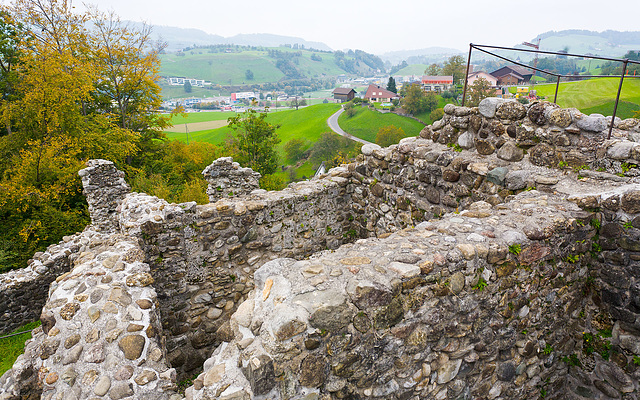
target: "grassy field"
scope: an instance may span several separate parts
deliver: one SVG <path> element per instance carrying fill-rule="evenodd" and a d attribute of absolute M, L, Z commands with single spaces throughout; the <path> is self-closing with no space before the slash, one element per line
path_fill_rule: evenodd
<path fill-rule="evenodd" d="M 562 107 L 568 108 L 573 107 L 587 114 L 598 113 L 605 115 L 612 115 L 616 96 L 619 84 L 619 78 L 595 78 L 587 80 L 574 82 L 563 82 L 559 85 L 557 103 Z M 621 99 L 617 115 L 621 118 L 628 118 L 633 116 L 634 110 L 640 109 L 640 79 L 634 78 L 627 78 L 624 82 L 621 94 Z M 538 96 L 546 97 L 548 101 L 553 101 L 556 85 L 552 84 L 539 84 L 529 87 L 537 90 Z M 515 87 L 510 87 L 510 92 L 515 94 Z"/>
<path fill-rule="evenodd" d="M 28 332 L 22 335 L 19 335 L 4 339 L 0 339 L 0 376 L 14 365 L 13 364 L 18 356 L 23 353 L 24 349 L 25 341 L 31 338 L 31 334 Z M 10 333 L 16 333 L 25 331 L 29 331 L 40 325 L 40 321 L 30 323 Z"/>
<path fill-rule="evenodd" d="M 416 75 L 420 76 L 425 74 L 425 70 L 428 66 L 425 64 L 411 64 L 406 67 L 400 70 L 393 75 L 400 75 L 404 76 L 411 75 Z"/>
<path fill-rule="evenodd" d="M 640 109 L 640 105 L 624 101 L 620 101 L 617 111 L 616 115 L 621 118 L 624 119 L 633 117 Z M 612 101 L 601 105 L 581 109 L 582 112 L 586 114 L 591 114 L 595 113 L 600 114 L 607 116 L 612 115 L 614 109 L 615 103 L 616 102 Z"/>
<path fill-rule="evenodd" d="M 574 82 L 561 83 L 558 92 L 558 96 L 557 103 L 563 107 L 574 107 L 586 113 L 595 108 L 601 110 L 605 111 L 610 108 L 611 112 L 599 112 L 605 114 L 611 114 L 613 110 L 613 105 L 617 92 L 619 83 L 619 79 L 613 78 L 595 78 L 589 80 Z M 621 94 L 621 101 L 629 103 L 621 109 L 618 115 L 622 118 L 629 118 L 634 105 L 640 105 L 640 79 L 629 78 L 625 80 L 623 86 Z M 548 100 L 553 101 L 555 90 L 555 84 L 535 85 L 539 96 L 546 96 Z"/>
<path fill-rule="evenodd" d="M 350 118 L 343 114 L 339 117 L 339 124 L 342 129 L 355 136 L 371 142 L 375 142 L 376 136 L 380 128 L 392 125 L 404 130 L 405 137 L 417 136 L 424 126 L 419 122 L 412 119 L 389 113 L 384 114 L 379 112 L 370 110 L 368 107 L 357 107 L 357 114 Z"/>
<path fill-rule="evenodd" d="M 206 49 L 197 51 L 188 52 L 183 56 L 179 56 L 175 53 L 161 55 L 161 63 L 160 74 L 164 76 L 181 76 L 202 79 L 220 84 L 241 84 L 246 82 L 255 83 L 276 82 L 285 76 L 275 65 L 275 61 L 267 57 L 266 52 L 254 51 L 247 51 L 240 53 L 208 53 Z M 252 70 L 255 79 L 248 81 L 244 73 L 247 69 Z"/>
<path fill-rule="evenodd" d="M 236 115 L 236 113 L 232 111 L 221 112 L 219 111 L 204 111 L 202 112 L 180 114 L 173 117 L 171 121 L 174 125 L 178 125 L 186 123 L 206 122 L 211 121 L 216 121 L 225 120 L 231 117 Z"/>
<path fill-rule="evenodd" d="M 305 107 L 298 110 L 291 110 L 275 112 L 270 112 L 267 117 L 267 121 L 273 124 L 279 124 L 280 126 L 277 133 L 281 141 L 277 147 L 281 162 L 285 161 L 284 145 L 293 138 L 302 138 L 306 143 L 306 148 L 308 148 L 319 139 L 322 133 L 330 131 L 326 123 L 327 118 L 341 108 L 339 104 L 326 103 Z M 189 137 L 190 141 L 200 141 L 216 144 L 223 143 L 228 134 L 232 133 L 231 129 L 227 127 L 195 132 L 190 132 Z M 183 133 L 177 133 L 168 132 L 166 137 L 186 142 L 186 135 Z M 208 113 L 197 113 L 200 114 L 210 114 Z"/>

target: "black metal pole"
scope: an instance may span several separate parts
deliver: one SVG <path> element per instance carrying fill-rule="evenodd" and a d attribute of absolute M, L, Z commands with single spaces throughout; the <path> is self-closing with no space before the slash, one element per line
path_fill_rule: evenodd
<path fill-rule="evenodd" d="M 554 103 L 557 104 L 557 98 L 559 86 L 560 80 L 560 76 L 558 76 L 557 78 L 556 91 L 555 89 Z"/>
<path fill-rule="evenodd" d="M 464 108 L 465 103 L 467 88 L 470 63 L 472 53 L 473 45 L 474 44 L 470 43 L 469 48 L 468 60 L 466 70 L 464 85 L 463 91 L 462 104 L 461 104 Z M 455 86 L 455 81 L 454 84 Z"/>
<path fill-rule="evenodd" d="M 612 116 L 609 130 L 608 139 L 612 138 L 611 137 L 618 106 L 620 96 L 626 71 L 629 59 L 625 59 L 623 63 L 623 68 L 616 99 Z"/>

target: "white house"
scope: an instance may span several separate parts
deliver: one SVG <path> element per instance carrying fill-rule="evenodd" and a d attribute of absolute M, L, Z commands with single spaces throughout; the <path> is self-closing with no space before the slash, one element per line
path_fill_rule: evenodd
<path fill-rule="evenodd" d="M 496 87 L 497 85 L 498 79 L 492 75 L 483 71 L 477 71 L 479 72 L 474 72 L 469 74 L 467 80 L 467 84 L 470 85 L 480 78 L 487 80 L 492 87 Z"/>

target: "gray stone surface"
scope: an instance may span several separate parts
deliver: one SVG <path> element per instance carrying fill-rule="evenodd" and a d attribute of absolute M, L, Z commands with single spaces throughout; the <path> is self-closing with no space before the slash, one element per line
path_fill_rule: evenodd
<path fill-rule="evenodd" d="M 491 98 L 486 98 L 481 101 L 478 107 L 478 110 L 480 114 L 487 118 L 493 118 L 496 113 L 497 106 L 501 104 L 506 100 L 499 98 L 489 97 Z"/>

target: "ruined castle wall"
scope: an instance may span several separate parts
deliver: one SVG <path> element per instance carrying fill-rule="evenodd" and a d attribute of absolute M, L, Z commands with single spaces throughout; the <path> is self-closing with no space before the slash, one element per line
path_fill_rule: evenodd
<path fill-rule="evenodd" d="M 70 256 L 78 251 L 80 235 L 76 235 L 65 238 L 61 243 L 49 246 L 44 252 L 36 253 L 30 261 L 28 267 L 20 270 L 11 271 L 3 275 L 0 279 L 0 333 L 7 333 L 30 322 L 37 321 L 40 315 L 40 311 L 47 300 L 47 288 L 58 276 L 68 271 L 70 267 Z"/>
<path fill-rule="evenodd" d="M 356 235 L 351 226 L 350 196 L 346 169 L 337 169 L 324 180 L 298 183 L 280 192 L 256 191 L 247 196 L 228 198 L 203 206 L 192 204 L 172 205 L 153 197 L 140 194 L 129 195 L 122 204 L 120 224 L 125 233 L 139 237 L 142 243 L 156 283 L 164 328 L 168 336 L 167 347 L 171 364 L 181 373 L 200 367 L 215 346 L 229 337 L 228 319 L 253 287 L 253 273 L 257 267 L 270 260 L 281 257 L 303 258 L 323 249 L 335 249 Z"/>
<path fill-rule="evenodd" d="M 334 169 L 320 179 L 295 184 L 280 192 L 254 191 L 256 177 L 225 159 L 222 164 L 240 172 L 244 183 L 225 182 L 219 171 L 208 175 L 217 202 L 201 206 L 194 203 L 172 204 L 145 194 L 129 193 L 121 173 L 107 161 L 97 160 L 81 173 L 92 214 L 93 228 L 45 256 L 34 257 L 28 282 L 54 254 L 66 254 L 58 263 L 92 273 L 76 277 L 90 280 L 93 273 L 111 277 L 120 290 L 105 282 L 95 282 L 103 290 L 137 292 L 126 280 L 130 274 L 147 273 L 139 295 L 155 304 L 145 321 L 167 339 L 122 332 L 102 344 L 118 357 L 127 353 L 119 343 L 125 336 L 140 335 L 146 345 L 157 346 L 162 355 L 154 373 L 135 370 L 116 391 L 138 391 L 152 375 L 163 382 L 160 393 L 154 385 L 140 389 L 169 397 L 173 379 L 169 364 L 183 377 L 196 368 L 220 345 L 189 393 L 194 398 L 271 393 L 282 399 L 315 391 L 320 397 L 439 398 L 455 397 L 534 398 L 545 390 L 557 398 L 635 398 L 638 379 L 634 356 L 640 355 L 638 260 L 640 256 L 640 191 L 635 163 L 640 152 L 637 120 L 615 121 L 614 140 L 604 140 L 607 118 L 582 114 L 542 102 L 529 106 L 491 99 L 477 108 L 446 107 L 443 120 L 387 149 L 366 145 L 356 163 Z M 52 361 L 51 368 L 67 353 L 48 334 L 37 336 L 17 369 L 0 383 L 6 390 L 30 370 L 24 366 L 33 357 Z M 137 262 L 131 271 L 88 268 L 120 240 L 134 247 Z M 84 290 L 64 298 L 81 307 L 70 316 L 89 315 Z M 46 310 L 56 316 L 64 305 L 55 303 L 60 286 L 54 283 Z M 111 384 L 117 375 L 78 365 L 88 381 L 103 373 Z M 129 305 L 114 315 L 115 323 L 131 321 Z M 125 340 L 125 346 L 143 343 L 138 338 Z M 86 332 L 86 348 L 96 335 Z M 71 333 L 70 327 L 58 337 L 66 340 Z M 97 327 L 82 319 L 80 326 Z M 41 385 L 47 375 L 34 378 Z"/>
<path fill-rule="evenodd" d="M 25 268 L 4 274 L 0 278 L 0 333 L 7 333 L 30 322 L 37 321 L 47 298 L 47 288 L 59 276 L 69 271 L 87 240 L 79 233 L 74 235 L 64 237 L 60 243 L 49 246 L 45 251 L 36 253 Z M 118 221 L 116 211 L 118 204 L 129 191 L 129 187 L 124 180 L 124 173 L 117 170 L 112 162 L 105 160 L 90 160 L 85 168 L 79 172 L 81 177 L 91 216 L 93 229 L 105 232 L 115 232 L 118 228 Z"/>
<path fill-rule="evenodd" d="M 82 250 L 70 271 L 57 277 L 50 287 L 47 301 L 40 316 L 43 325 L 34 330 L 33 337 L 26 345 L 25 353 L 19 357 L 13 367 L 0 378 L 0 399 L 39 398 L 47 399 L 120 398 L 170 399 L 176 393 L 176 374 L 167 361 L 155 290 L 150 285 L 154 282 L 144 261 L 144 255 L 135 238 L 88 229 L 81 234 Z"/>
<path fill-rule="evenodd" d="M 293 398 L 314 392 L 317 398 L 454 399 L 474 398 L 531 399 L 637 398 L 640 371 L 634 363 L 635 351 L 628 348 L 639 336 L 624 330 L 612 307 L 612 296 L 601 290 L 601 274 L 617 265 L 604 253 L 593 247 L 604 229 L 597 224 L 603 213 L 583 210 L 559 197 L 534 190 L 517 195 L 507 203 L 493 207 L 485 202 L 474 203 L 467 210 L 399 231 L 386 238 L 361 241 L 300 261 L 281 259 L 267 263 L 255 272 L 256 290 L 231 318 L 234 340 L 219 347 L 187 393 L 187 399 L 212 399 L 233 381 L 232 395 L 238 398 Z M 626 228 L 620 238 L 636 236 L 637 228 Z M 625 292 L 628 283 L 615 290 Z M 637 269 L 637 261 L 626 266 Z M 638 193 L 627 192 L 628 200 Z"/>

